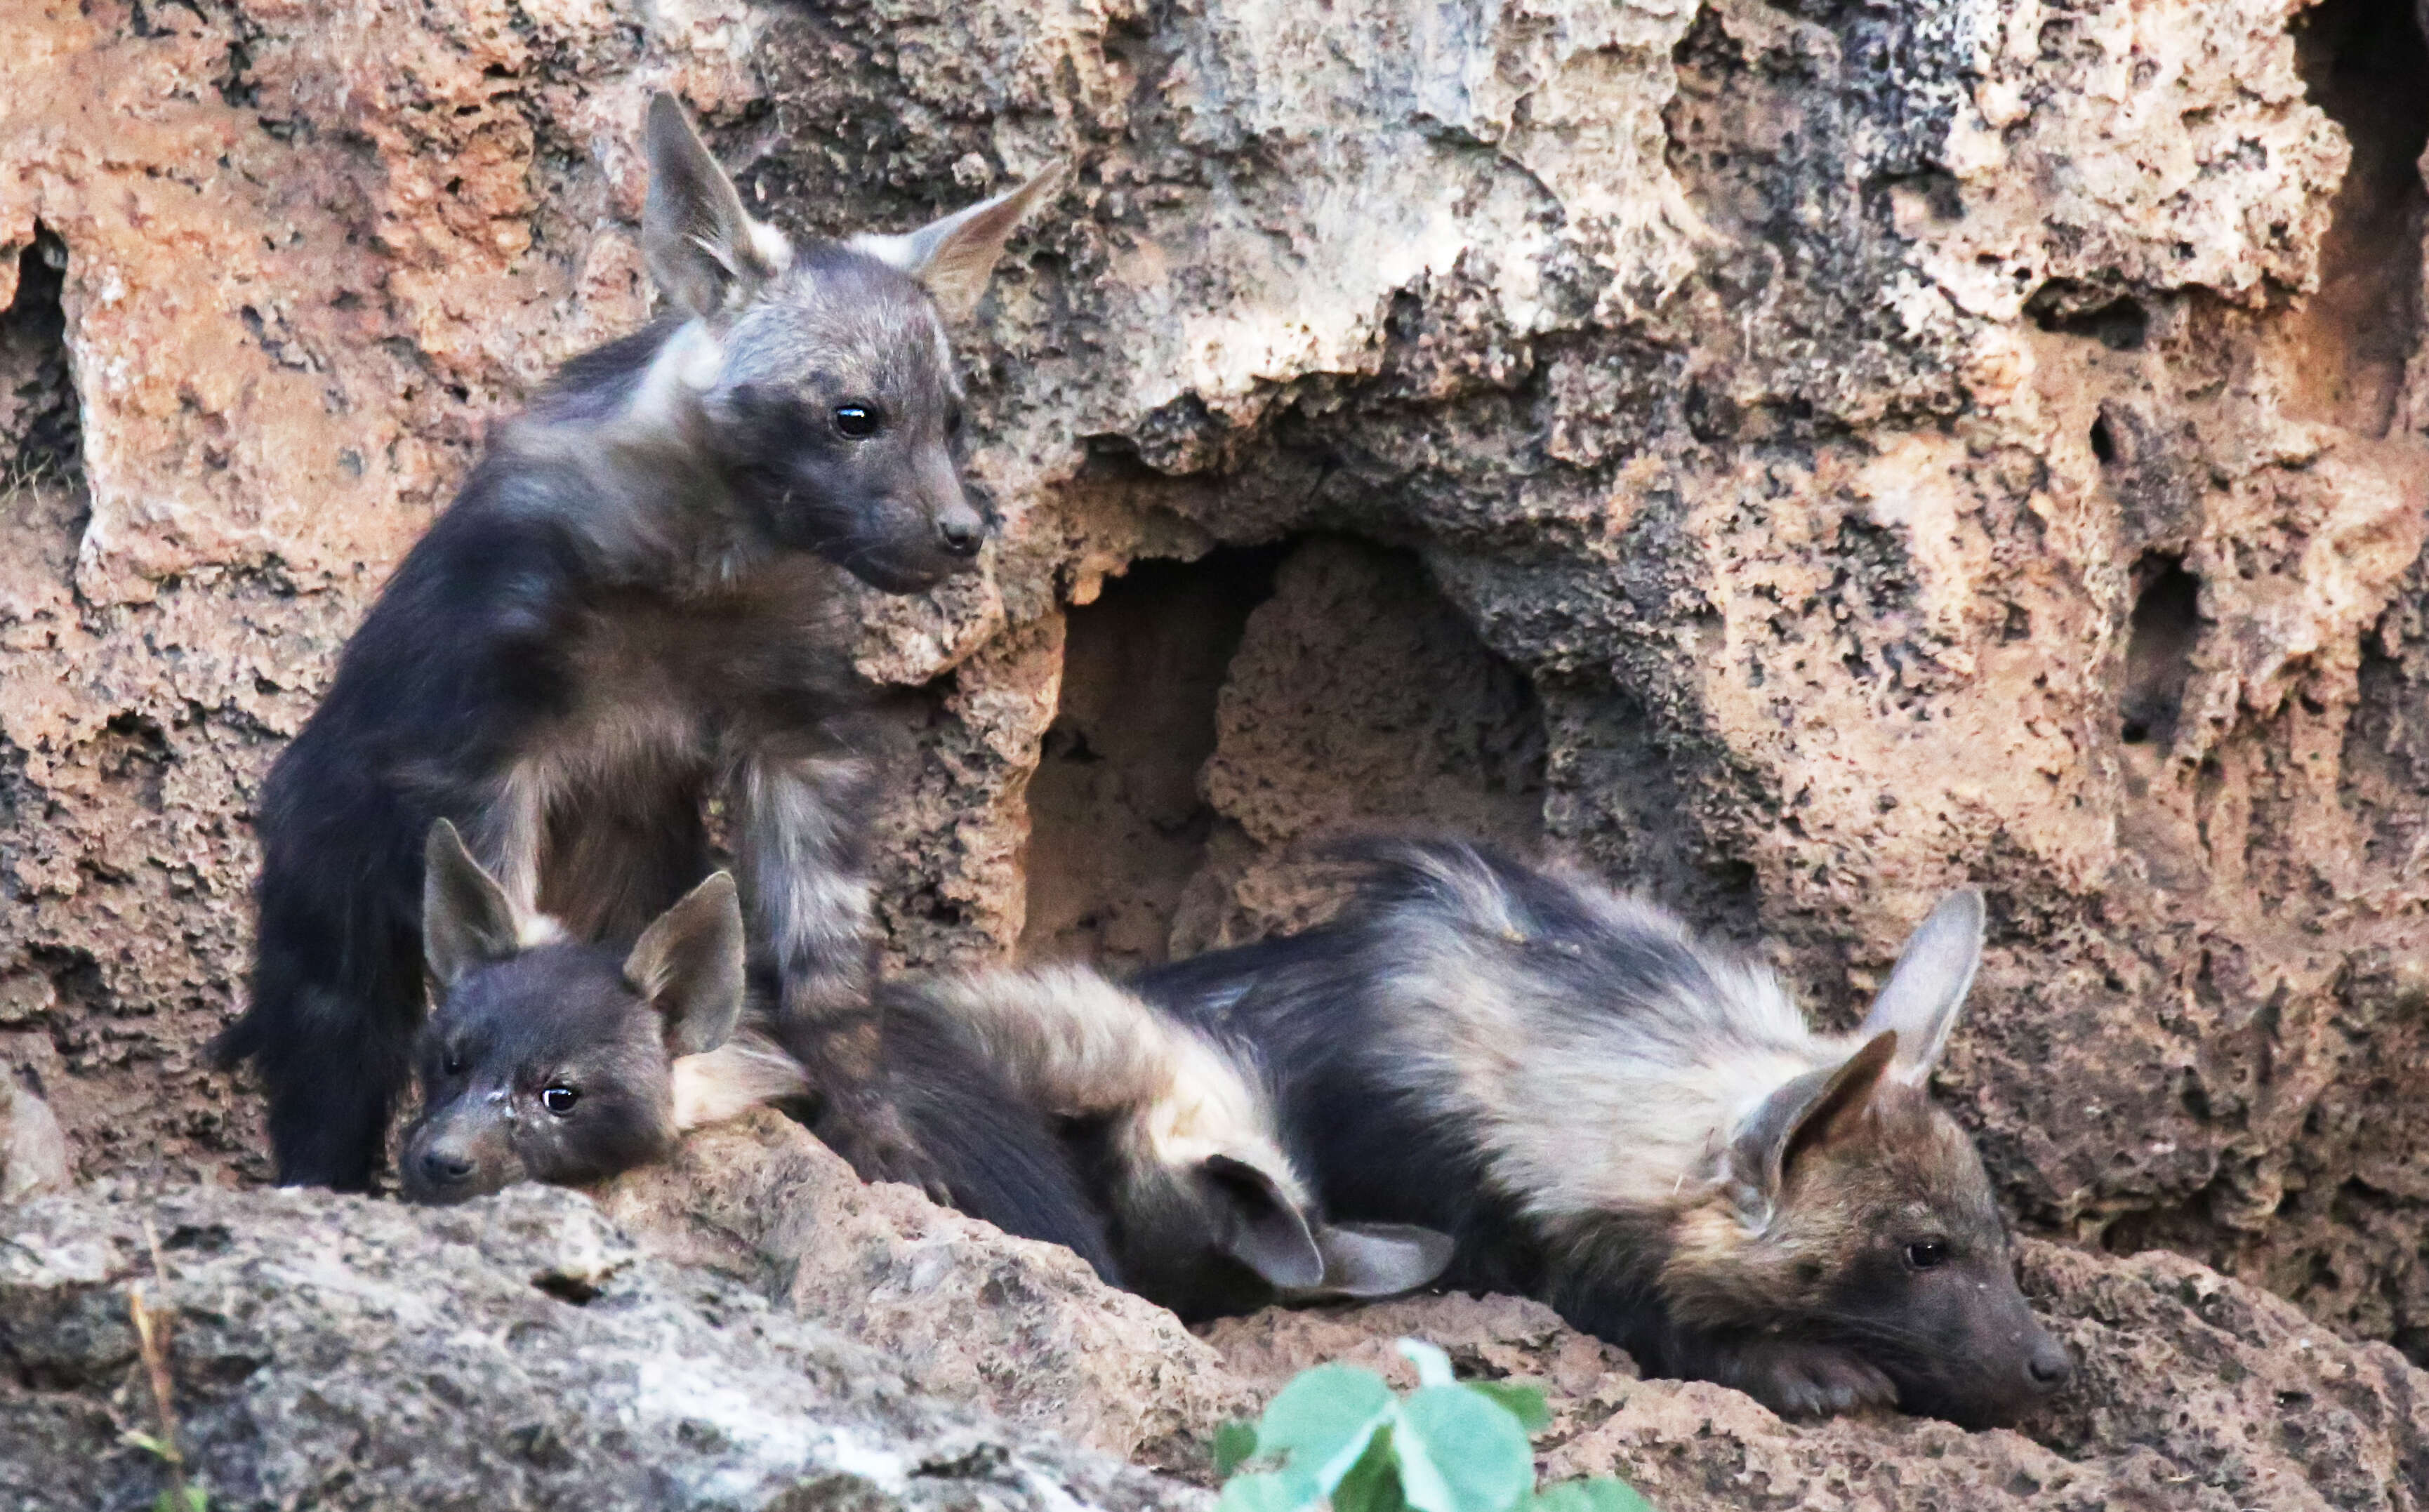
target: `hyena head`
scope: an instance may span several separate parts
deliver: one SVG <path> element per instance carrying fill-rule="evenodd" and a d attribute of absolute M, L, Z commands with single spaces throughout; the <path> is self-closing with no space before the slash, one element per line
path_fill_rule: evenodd
<path fill-rule="evenodd" d="M 816 552 L 885 592 L 915 592 L 971 567 L 988 533 L 987 521 L 966 495 L 955 453 L 963 401 L 945 326 L 970 314 L 1012 231 L 1060 178 L 1060 167 L 913 232 L 794 249 L 776 230 L 754 221 L 670 95 L 659 94 L 650 106 L 646 137 L 650 181 L 644 218 L 644 249 L 653 278 L 670 308 L 689 319 L 660 354 L 654 400 L 679 416 L 686 442 L 718 460 L 731 483 L 743 529 L 762 548 Z"/>
<path fill-rule="evenodd" d="M 1424 1286 L 1439 1275 L 1452 1258 L 1452 1241 L 1432 1230 L 1396 1224 L 1332 1224 L 1324 1217 L 1307 1184 L 1274 1137 L 1271 1109 L 1241 1072 L 1212 1047 L 1188 1036 L 1180 1043 L 1178 1074 L 1168 1093 L 1102 1131 L 1108 1147 L 1099 1158 L 1115 1168 L 1097 1184 L 1112 1192 L 1109 1236 L 1120 1272 L 1132 1289 L 1191 1320 L 1249 1311 L 1271 1302 L 1387 1296 Z"/>
<path fill-rule="evenodd" d="M 1735 1128 L 1718 1200 L 1686 1214 L 1659 1285 L 1678 1317 L 1719 1332 L 1781 1333 L 1845 1347 L 1891 1378 L 1904 1409 L 1975 1427 L 2010 1422 L 2065 1383 L 2073 1370 L 2068 1353 L 2040 1327 L 2017 1284 L 2010 1244 L 1980 1158 L 1960 1126 L 1930 1101 L 1925 1083 L 1958 1017 L 1979 959 L 1983 914 L 1980 894 L 1968 890 L 1944 900 L 1910 941 L 1843 1060 L 1797 1076 L 1774 1091 Z"/>
<path fill-rule="evenodd" d="M 470 857 L 453 826 L 441 819 L 428 837 L 423 904 L 423 953 L 439 997 L 416 1044 L 422 1109 L 405 1132 L 400 1175 L 405 1196 L 418 1202 L 453 1203 L 527 1179 L 568 1185 L 598 1180 L 664 1156 L 675 1139 L 674 1061 L 719 1048 L 733 1032 L 744 999 L 744 929 L 734 882 L 724 872 L 713 875 L 649 926 L 629 953 L 558 940 L 529 943 L 535 931 L 497 883 Z"/>

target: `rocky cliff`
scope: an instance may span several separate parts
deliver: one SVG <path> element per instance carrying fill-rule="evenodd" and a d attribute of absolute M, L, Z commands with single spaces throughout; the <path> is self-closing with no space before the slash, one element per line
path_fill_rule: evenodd
<path fill-rule="evenodd" d="M 2035 1241 L 2024 1253 L 2024 1282 L 2082 1365 L 2082 1386 L 2017 1429 L 1976 1433 L 1888 1414 L 1801 1427 L 1709 1384 L 1640 1380 L 1627 1356 L 1570 1331 L 1530 1301 L 1446 1297 L 1229 1321 L 1199 1341 L 1136 1299 L 1109 1291 L 1067 1251 L 1006 1238 L 897 1188 L 867 1188 L 798 1128 L 769 1118 L 694 1138 L 678 1163 L 585 1196 L 526 1187 L 447 1211 L 299 1192 L 185 1190 L 158 1198 L 92 1189 L 0 1211 L 0 1501 L 27 1512 L 148 1505 L 170 1471 L 131 1432 L 175 1444 L 215 1512 L 277 1508 L 742 1507 L 778 1512 L 887 1512 L 911 1508 L 1116 1512 L 1202 1509 L 1209 1434 L 1310 1363 L 1343 1358 L 1407 1376 L 1391 1340 L 1410 1334 L 1438 1342 L 1467 1375 L 1541 1383 L 1556 1418 L 1539 1447 L 1545 1475 L 1622 1472 L 1666 1512 L 2094 1512 L 2122 1507 L 2227 1512 L 2415 1512 L 2429 1502 L 2429 1377 L 2388 1346 L 2341 1340 L 2279 1299 L 2162 1253 L 2114 1261 Z M 1121 1469 L 1104 1452 L 1149 1457 L 1172 1474 Z"/>
<path fill-rule="evenodd" d="M 695 105 L 758 211 L 800 232 L 904 224 L 1065 156 L 1078 172 L 1011 256 L 964 348 L 974 389 L 972 466 L 1005 521 L 980 583 L 868 606 L 867 666 L 897 690 L 884 919 L 899 961 L 1090 951 L 1134 961 L 1255 933 L 1317 908 L 1296 847 L 1338 827 L 1417 819 L 1545 845 L 1774 948 L 1824 1014 L 1849 1014 L 1939 889 L 1971 879 L 1992 899 L 1990 960 L 1942 1079 L 2029 1230 L 2123 1255 L 2172 1249 L 2290 1298 L 2326 1327 L 2429 1356 L 2429 361 L 2420 343 L 2429 60 L 2402 0 L 847 0 L 813 8 L 708 0 L 8 1 L 0 118 L 0 1052 L 41 1081 L 87 1176 L 257 1175 L 256 1106 L 195 1058 L 241 994 L 252 796 L 384 572 L 449 494 L 494 418 L 561 357 L 642 319 L 634 123 L 661 84 Z"/>

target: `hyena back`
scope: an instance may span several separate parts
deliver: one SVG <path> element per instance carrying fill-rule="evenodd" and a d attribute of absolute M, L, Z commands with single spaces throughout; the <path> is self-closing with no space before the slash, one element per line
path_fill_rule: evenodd
<path fill-rule="evenodd" d="M 1737 1385 L 1781 1412 L 1830 1412 L 1875 1403 L 1975 1424 L 2009 1421 L 2066 1381 L 2069 1357 L 2038 1325 L 2016 1284 L 2008 1237 L 1976 1151 L 1925 1087 L 1972 982 L 1982 933 L 1980 895 L 1957 893 L 1919 929 L 1861 1027 L 1852 1036 L 1815 1033 L 1768 969 L 1698 940 L 1673 915 L 1572 873 L 1533 868 L 1469 845 L 1410 842 L 1369 848 L 1364 886 L 1345 916 L 1317 931 L 1176 963 L 1141 980 L 1148 996 L 1251 1041 L 1277 1073 L 1285 1125 L 1334 1212 L 1440 1227 L 1456 1241 L 1451 1284 L 1539 1294 L 1577 1324 L 1628 1348 L 1649 1371 Z"/>
<path fill-rule="evenodd" d="M 669 97 L 650 109 L 644 250 L 669 313 L 643 332 L 570 361 L 525 414 L 502 427 L 452 505 L 402 563 L 346 649 L 322 704 L 272 769 L 259 804 L 258 927 L 250 1006 L 215 1046 L 222 1061 L 254 1060 L 268 1086 L 272 1141 L 282 1182 L 362 1190 L 373 1178 L 424 1006 L 419 932 L 422 837 L 435 818 L 453 819 L 520 908 L 563 918 L 577 940 L 634 934 L 709 870 L 701 805 L 712 788 L 727 792 L 753 945 L 780 983 L 776 1025 L 827 1098 L 824 1134 L 871 1166 L 910 1158 L 888 1113 L 869 1095 L 868 913 L 862 851 L 871 781 L 843 587 L 847 574 L 887 592 L 914 592 L 972 567 L 987 529 L 961 485 L 953 452 L 961 402 L 944 323 L 968 312 L 1010 233 L 1057 175 L 1049 173 L 912 234 L 797 248 L 754 221 Z"/>

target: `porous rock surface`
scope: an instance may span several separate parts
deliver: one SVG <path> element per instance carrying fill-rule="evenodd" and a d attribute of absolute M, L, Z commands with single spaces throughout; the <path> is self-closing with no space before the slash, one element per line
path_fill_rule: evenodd
<path fill-rule="evenodd" d="M 1016 244 L 963 350 L 972 385 L 972 471 L 1005 518 L 982 580 L 864 608 L 902 768 L 884 826 L 888 945 L 908 963 L 1091 948 L 1143 960 L 1308 916 L 1295 849 L 1337 826 L 1439 818 L 1575 857 L 1773 951 L 1826 1015 L 1851 1015 L 1940 889 L 1972 880 L 1991 898 L 1990 956 L 1942 1079 L 2026 1227 L 2126 1254 L 2173 1249 L 2290 1297 L 2323 1325 L 2429 1357 L 2429 360 L 2421 340 L 2429 58 L 2403 4 L 1760 1 L 870 0 L 808 8 L 722 0 L 9 1 L 0 91 L 0 1055 L 36 1072 L 86 1176 L 259 1176 L 256 1106 L 195 1056 L 241 996 L 254 794 L 379 581 L 470 464 L 483 429 L 563 356 L 642 319 L 634 127 L 650 89 L 671 86 L 700 111 L 754 207 L 798 232 L 902 225 L 1066 156 L 1070 188 Z"/>
<path fill-rule="evenodd" d="M 1737 1509 L 2021 1509 L 2180 1508 L 2212 1512 L 2418 1508 L 2429 1501 L 2429 1377 L 2388 1346 L 2344 1341 L 2280 1299 L 2170 1255 L 2152 1253 L 2116 1263 L 2038 1241 L 2024 1245 L 2023 1278 L 2044 1320 L 2076 1356 L 2078 1383 L 2018 1429 L 1968 1433 L 1942 1422 L 1881 1414 L 1818 1423 L 1787 1424 L 1741 1393 L 1706 1384 L 1639 1380 L 1626 1356 L 1564 1327 L 1548 1308 L 1514 1298 L 1417 1298 L 1336 1315 L 1274 1312 L 1215 1325 L 1209 1335 L 1230 1367 L 1268 1391 L 1307 1364 L 1341 1357 L 1415 1384 L 1390 1340 L 1413 1335 L 1444 1346 L 1462 1374 L 1529 1379 L 1545 1386 L 1556 1422 L 1539 1444 L 1545 1475 L 1624 1474 L 1665 1512 Z"/>
<path fill-rule="evenodd" d="M 654 1256 L 725 1272 L 785 1309 L 882 1349 L 914 1389 L 981 1405 L 1012 1423 L 1046 1429 L 1116 1455 L 1180 1467 L 1202 1467 L 1203 1435 L 1226 1417 L 1252 1415 L 1257 1402 L 1218 1368 L 1214 1353 L 1164 1309 L 1101 1285 L 1080 1257 L 1063 1247 L 1018 1239 L 931 1202 L 908 1186 L 861 1183 L 848 1165 L 795 1124 L 768 1112 L 691 1137 L 675 1161 L 619 1178 L 597 1193 L 602 1208 Z"/>
<path fill-rule="evenodd" d="M 859 1189 L 826 1152 L 771 1123 L 698 1136 L 676 1165 L 586 1195 L 524 1187 L 452 1210 L 309 1193 L 195 1190 L 141 1197 L 124 1183 L 0 1209 L 0 1504 L 29 1509 L 148 1505 L 166 1472 L 124 1433 L 161 1433 L 130 1312 L 138 1298 L 162 1321 L 178 1441 L 215 1506 L 1047 1507 L 1199 1507 L 1207 1436 L 1311 1364 L 1346 1359 L 1413 1383 L 1393 1341 L 1413 1336 L 1440 1344 L 1463 1374 L 1540 1382 L 1556 1419 L 1538 1445 L 1543 1474 L 1621 1473 L 1668 1511 L 2123 1507 L 2407 1512 L 2429 1505 L 2429 1377 L 2385 1344 L 2346 1341 L 2280 1299 L 2162 1252 L 2119 1260 L 2028 1242 L 2023 1277 L 2040 1310 L 2078 1358 L 2080 1383 L 2019 1429 L 1975 1433 L 1888 1413 L 1819 1423 L 1786 1423 L 1742 1394 L 1705 1384 L 1642 1380 L 1625 1353 L 1576 1333 L 1533 1301 L 1449 1295 L 1225 1321 L 1200 1339 L 1092 1278 L 1075 1258 L 935 1208 L 907 1188 Z M 1122 1469 L 1072 1438 L 1136 1446 L 1181 1479 Z"/>
<path fill-rule="evenodd" d="M 153 1199 L 77 1193 L 0 1211 L 0 1504 L 25 1512 L 147 1506 L 168 1479 L 157 1456 L 121 1438 L 128 1430 L 176 1442 L 211 1508 L 1102 1508 L 1112 1512 L 1201 1506 L 1199 1494 L 1086 1451 L 916 1398 L 878 1356 L 823 1327 L 783 1315 L 731 1280 L 647 1259 L 581 1195 L 529 1186 L 450 1211 L 296 1192 L 190 1190 Z M 131 1310 L 139 1305 L 157 1317 L 175 1422 L 164 1429 Z"/>

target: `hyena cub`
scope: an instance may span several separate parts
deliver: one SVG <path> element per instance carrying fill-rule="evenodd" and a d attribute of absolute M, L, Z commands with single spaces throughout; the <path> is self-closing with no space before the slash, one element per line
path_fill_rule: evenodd
<path fill-rule="evenodd" d="M 523 913 L 561 919 L 574 939 L 632 938 L 711 869 L 702 813 L 712 787 L 726 792 L 750 934 L 778 982 L 775 1026 L 825 1100 L 821 1133 L 871 1166 L 903 1157 L 908 1143 L 869 1089 L 877 1034 L 868 1019 L 868 907 L 862 855 L 869 781 L 846 575 L 890 592 L 915 592 L 971 567 L 988 530 L 961 484 L 954 452 L 963 404 L 945 324 L 970 312 L 1007 238 L 1056 173 L 910 233 L 798 246 L 753 219 L 669 96 L 650 108 L 644 250 L 667 313 L 644 331 L 570 361 L 526 413 L 501 426 L 457 497 L 399 567 L 345 651 L 321 707 L 271 770 L 259 806 L 258 932 L 249 1010 L 216 1044 L 221 1060 L 253 1060 L 268 1086 L 270 1134 L 281 1181 L 360 1190 L 371 1182 L 422 1012 L 422 838 L 435 818 L 453 819 Z"/>
<path fill-rule="evenodd" d="M 586 1185 L 666 1157 L 680 1135 L 763 1105 L 790 1105 L 814 1090 L 807 1070 L 765 1032 L 764 1013 L 746 986 L 742 913 L 731 877 L 717 872 L 646 928 L 629 950 L 567 940 L 549 921 L 527 914 L 467 851 L 453 826 L 441 819 L 428 838 L 422 914 L 424 951 L 439 999 L 420 1033 L 416 1054 L 423 1108 L 407 1130 L 400 1161 L 405 1194 L 421 1202 L 454 1202 L 523 1180 Z M 1081 1190 L 1056 1132 L 961 1042 L 913 1013 L 888 1018 L 878 1080 L 948 1202 L 1009 1232 L 1070 1247 L 1110 1281 L 1119 1282 L 1096 1210 Z"/>
<path fill-rule="evenodd" d="M 1389 1295 L 1426 1285 L 1450 1261 L 1451 1243 L 1446 1235 L 1407 1224 L 1330 1223 L 1282 1143 L 1276 1111 L 1248 1047 L 1179 1022 L 1090 970 L 1068 966 L 936 978 L 897 988 L 888 1025 L 921 1017 L 962 1038 L 1026 1103 L 1060 1123 L 1082 1183 L 1103 1218 L 1111 1250 L 1127 1288 L 1191 1320 L 1248 1311 L 1271 1302 Z"/>
<path fill-rule="evenodd" d="M 1975 974 L 1984 918 L 1978 893 L 1952 894 L 1918 930 L 1856 1033 L 1816 1034 L 1767 968 L 1699 941 L 1673 915 L 1567 872 L 1537 870 L 1465 844 L 1411 843 L 1374 848 L 1361 895 L 1341 919 L 1314 932 L 1191 960 L 1148 975 L 1141 991 L 1253 1044 L 1276 1073 L 1287 1130 L 1335 1212 L 1438 1226 L 1455 1237 L 1452 1285 L 1534 1291 L 1579 1326 L 1628 1348 L 1649 1371 L 1737 1386 L 1782 1413 L 1825 1413 L 1886 1404 L 1971 1425 L 2009 1422 L 2070 1378 L 2069 1355 L 2039 1327 L 2017 1286 L 2008 1235 L 1976 1151 L 1925 1088 Z"/>

